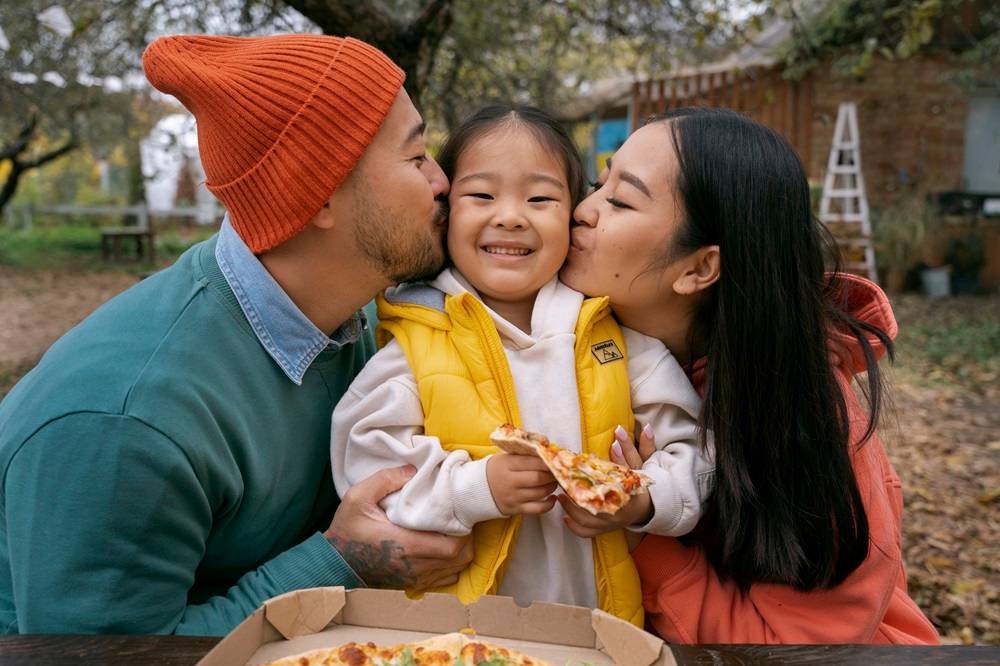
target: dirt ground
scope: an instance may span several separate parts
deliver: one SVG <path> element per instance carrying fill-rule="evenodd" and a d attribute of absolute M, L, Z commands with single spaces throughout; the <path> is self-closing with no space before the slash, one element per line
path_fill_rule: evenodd
<path fill-rule="evenodd" d="M 897 365 L 890 373 L 895 402 L 879 431 L 905 487 L 904 547 L 911 593 L 940 630 L 946 642 L 1000 644 L 1000 389 L 994 359 L 972 369 L 940 366 L 925 353 L 935 342 L 936 322 L 953 323 L 975 318 L 981 321 L 1000 321 L 1000 296 L 928 301 L 913 295 L 893 299 L 901 329 Z M 0 265 L 0 398 L 26 373 L 53 341 L 104 301 L 136 282 L 135 276 L 114 272 L 15 271 Z"/>

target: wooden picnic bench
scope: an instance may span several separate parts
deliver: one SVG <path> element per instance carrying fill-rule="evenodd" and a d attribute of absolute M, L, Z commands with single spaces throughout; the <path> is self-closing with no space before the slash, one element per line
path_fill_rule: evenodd
<path fill-rule="evenodd" d="M 101 242 L 102 258 L 106 261 L 113 260 L 117 261 L 122 258 L 122 246 L 123 240 L 134 239 L 135 247 L 135 255 L 138 260 L 144 259 L 148 253 L 149 262 L 155 262 L 155 233 L 152 227 L 149 211 L 145 206 L 141 205 L 121 210 L 135 216 L 137 224 L 133 226 L 107 227 L 101 229 Z"/>
<path fill-rule="evenodd" d="M 149 262 L 155 262 L 155 232 L 148 226 L 118 227 L 101 228 L 101 243 L 102 257 L 105 261 L 121 259 L 122 255 L 122 240 L 134 239 L 136 258 L 141 260 L 145 257 L 148 249 L 148 258 Z"/>

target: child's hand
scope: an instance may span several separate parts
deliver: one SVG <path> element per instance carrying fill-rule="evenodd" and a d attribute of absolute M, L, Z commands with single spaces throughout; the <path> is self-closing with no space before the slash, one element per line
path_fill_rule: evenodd
<path fill-rule="evenodd" d="M 488 461 L 486 471 L 488 483 L 495 502 L 500 511 L 505 515 L 528 514 L 540 514 L 551 510 L 556 500 L 552 495 L 558 485 L 551 473 L 540 458 L 533 456 L 502 453 L 493 455 Z"/>
<path fill-rule="evenodd" d="M 614 514 L 601 513 L 593 515 L 573 502 L 568 496 L 560 494 L 557 498 L 566 514 L 563 521 L 571 531 L 581 537 L 590 538 L 632 525 L 640 525 L 649 521 L 653 513 L 652 501 L 648 492 L 644 492 L 632 496 L 629 502 Z"/>

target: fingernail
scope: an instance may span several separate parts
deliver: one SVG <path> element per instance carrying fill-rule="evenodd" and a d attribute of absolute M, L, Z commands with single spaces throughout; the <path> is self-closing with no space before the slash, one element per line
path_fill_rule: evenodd
<path fill-rule="evenodd" d="M 616 439 L 622 441 L 628 439 L 628 434 L 622 426 L 619 425 L 615 427 L 614 435 Z"/>
<path fill-rule="evenodd" d="M 614 457 L 621 459 L 623 458 L 623 454 L 620 443 L 616 441 L 612 445 L 612 452 Z"/>
<path fill-rule="evenodd" d="M 653 438 L 653 430 L 650 424 L 648 423 L 642 427 L 642 433 L 648 438 Z"/>

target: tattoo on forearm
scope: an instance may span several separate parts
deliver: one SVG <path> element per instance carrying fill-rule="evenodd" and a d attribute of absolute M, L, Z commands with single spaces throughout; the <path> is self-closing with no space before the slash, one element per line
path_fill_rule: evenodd
<path fill-rule="evenodd" d="M 393 540 L 383 540 L 378 544 L 346 540 L 335 537 L 328 537 L 329 541 L 364 582 L 372 587 L 400 589 L 412 587 L 417 583 L 417 576 L 413 573 L 411 563 L 402 546 Z"/>

